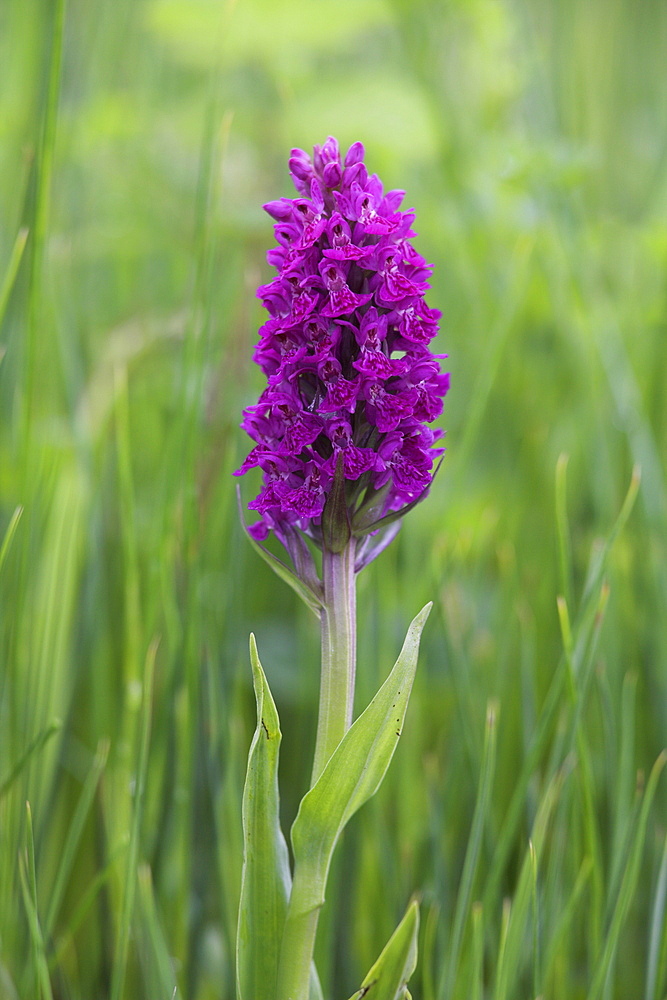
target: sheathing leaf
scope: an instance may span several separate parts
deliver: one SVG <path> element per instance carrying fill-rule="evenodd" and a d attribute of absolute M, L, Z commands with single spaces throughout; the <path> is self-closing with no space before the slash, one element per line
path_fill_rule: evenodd
<path fill-rule="evenodd" d="M 334 752 L 314 786 L 303 798 L 291 832 L 295 863 L 295 881 L 290 908 L 290 916 L 309 913 L 323 904 L 326 880 L 334 848 L 342 830 L 350 818 L 377 790 L 384 777 L 399 740 L 415 673 L 421 632 L 431 608 L 430 603 L 417 616 L 410 625 L 402 650 L 391 673 L 374 698 L 348 731 Z"/>
<path fill-rule="evenodd" d="M 237 1000 L 274 1000 L 280 945 L 291 881 L 287 845 L 280 826 L 279 814 L 278 765 L 281 736 L 278 714 L 258 656 L 255 639 L 250 637 L 250 653 L 257 710 L 257 726 L 250 746 L 242 810 L 244 853 L 237 939 Z"/>
<path fill-rule="evenodd" d="M 358 1000 L 365 998 L 369 1000 L 402 1000 L 407 995 L 406 984 L 416 968 L 417 958 L 417 944 L 419 925 L 419 911 L 417 902 L 413 901 L 408 908 L 405 915 L 377 960 L 363 981 L 360 989 L 350 1000 Z"/>

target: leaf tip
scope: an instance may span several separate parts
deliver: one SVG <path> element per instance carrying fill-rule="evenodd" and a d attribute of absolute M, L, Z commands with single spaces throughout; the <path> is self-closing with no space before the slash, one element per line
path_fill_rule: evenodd
<path fill-rule="evenodd" d="M 249 636 L 249 649 L 254 689 L 259 713 L 261 712 L 261 705 L 263 701 L 263 696 L 264 682 L 263 671 L 259 657 L 254 633 L 251 632 Z"/>
<path fill-rule="evenodd" d="M 413 625 L 421 632 L 428 618 L 433 607 L 433 601 L 429 601 L 420 611 L 413 621 Z"/>
<path fill-rule="evenodd" d="M 254 633 L 250 633 L 249 640 L 250 654 L 253 682 L 257 711 L 257 726 L 265 732 L 267 738 L 271 739 L 276 736 L 280 740 L 281 736 L 278 713 L 259 656 Z"/>
<path fill-rule="evenodd" d="M 419 901 L 417 897 L 413 897 L 407 909 L 406 914 L 404 919 L 411 924 L 414 924 L 416 929 L 419 927 L 419 918 L 420 914 L 419 905 Z"/>

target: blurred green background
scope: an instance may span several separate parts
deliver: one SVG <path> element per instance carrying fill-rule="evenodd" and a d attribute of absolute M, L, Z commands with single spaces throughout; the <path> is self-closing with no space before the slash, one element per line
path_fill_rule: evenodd
<path fill-rule="evenodd" d="M 448 453 L 429 500 L 411 514 L 393 547 L 359 578 L 359 709 L 368 701 L 393 662 L 407 623 L 426 600 L 435 599 L 403 739 L 383 788 L 345 834 L 317 948 L 326 996 L 343 1000 L 355 990 L 416 890 L 422 900 L 421 962 L 410 988 L 416 1000 L 532 998 L 662 1000 L 666 993 L 667 787 L 647 780 L 667 733 L 667 83 L 667 6 L 658 0 L 4 0 L 0 6 L 0 539 L 0 910 L 0 998 L 231 1000 L 241 857 L 240 797 L 254 714 L 246 638 L 252 628 L 281 714 L 283 822 L 287 830 L 308 780 L 318 682 L 318 624 L 248 547 L 238 525 L 231 474 L 249 447 L 237 423 L 263 384 L 250 359 L 262 312 L 253 292 L 270 275 L 264 257 L 273 233 L 260 204 L 290 192 L 286 163 L 290 147 L 363 140 L 368 166 L 417 209 L 418 248 L 435 266 L 429 302 L 444 312 L 439 342 L 453 379 L 443 418 Z M 628 522 L 605 549 L 636 464 L 642 484 Z M 499 708 L 496 727 L 484 727 L 488 700 Z"/>

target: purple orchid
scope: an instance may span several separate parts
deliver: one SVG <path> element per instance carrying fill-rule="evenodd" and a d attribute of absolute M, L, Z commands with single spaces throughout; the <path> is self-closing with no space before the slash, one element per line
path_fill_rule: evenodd
<path fill-rule="evenodd" d="M 262 327 L 254 358 L 268 379 L 258 403 L 245 409 L 242 426 L 256 444 L 236 475 L 257 467 L 264 473 L 260 494 L 248 506 L 262 517 L 248 529 L 258 543 L 272 531 L 289 551 L 300 579 L 314 575 L 303 534 L 325 551 L 341 551 L 351 538 L 363 539 L 357 546 L 357 569 L 373 557 L 368 538 L 398 519 L 427 494 L 433 479 L 433 464 L 444 449 L 434 446 L 442 433 L 426 426 L 440 415 L 450 381 L 427 346 L 438 331 L 439 311 L 428 307 L 424 298 L 431 269 L 412 245 L 414 211 L 400 212 L 403 191 L 384 192 L 378 177 L 367 173 L 362 143 L 353 143 L 342 161 L 337 141 L 330 136 L 322 147 L 315 146 L 313 158 L 296 148 L 288 164 L 299 197 L 271 202 L 263 207 L 275 220 L 276 245 L 266 257 L 279 273 L 257 293 L 271 316 Z"/>

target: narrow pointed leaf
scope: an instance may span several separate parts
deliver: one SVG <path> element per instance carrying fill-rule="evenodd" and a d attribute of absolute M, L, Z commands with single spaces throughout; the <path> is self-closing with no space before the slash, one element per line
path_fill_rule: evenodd
<path fill-rule="evenodd" d="M 406 985 L 417 965 L 417 944 L 419 925 L 419 911 L 417 901 L 412 901 L 405 915 L 377 960 L 365 978 L 360 989 L 350 1000 L 358 1000 L 365 998 L 369 1000 L 402 1000 L 406 995 Z"/>
<path fill-rule="evenodd" d="M 343 454 L 340 450 L 337 456 L 334 479 L 322 513 L 322 533 L 324 544 L 329 551 L 335 553 L 341 553 L 348 545 L 351 535 L 351 528 L 345 492 L 345 479 Z"/>
<path fill-rule="evenodd" d="M 353 519 L 354 535 L 361 536 L 373 532 L 390 525 L 401 519 L 419 504 L 426 499 L 429 494 L 436 477 L 442 464 L 443 459 L 441 459 L 434 472 L 430 483 L 426 489 L 415 499 L 398 510 L 384 516 L 380 517 L 376 520 L 372 520 L 367 510 L 361 517 Z"/>
<path fill-rule="evenodd" d="M 321 596 L 305 583 L 280 559 L 267 548 L 256 541 L 250 533 L 244 519 L 240 493 L 237 488 L 237 496 L 241 523 L 245 533 L 252 546 L 258 554 L 284 582 L 288 584 L 298 595 L 315 615 L 319 618 L 322 601 Z"/>
<path fill-rule="evenodd" d="M 279 823 L 278 763 L 281 735 L 277 711 L 257 653 L 255 638 L 250 636 L 250 653 L 257 710 L 257 725 L 250 748 L 243 798 L 243 819 L 244 853 L 237 940 L 237 1000 L 274 1000 L 280 943 L 290 887 L 290 877 L 287 845 Z"/>
<path fill-rule="evenodd" d="M 431 608 L 429 603 L 410 624 L 401 653 L 391 673 L 366 709 L 350 728 L 330 759 L 316 783 L 303 799 L 292 829 L 292 839 L 295 861 L 295 882 L 290 908 L 292 916 L 308 913 L 323 904 L 325 884 L 334 847 L 342 830 L 350 818 L 377 790 L 387 770 L 400 736 L 415 673 L 421 632 Z"/>
<path fill-rule="evenodd" d="M 367 491 L 366 495 L 367 499 L 361 504 L 354 514 L 352 520 L 352 525 L 355 532 L 363 530 L 380 518 L 386 505 L 387 499 L 393 482 L 390 479 L 385 485 L 378 490 L 371 488 Z"/>
<path fill-rule="evenodd" d="M 385 529 L 380 535 L 378 540 L 370 547 L 361 550 L 362 554 L 357 560 L 355 564 L 355 572 L 359 572 L 372 562 L 388 547 L 398 534 L 402 526 L 402 521 L 399 520 Z"/>

